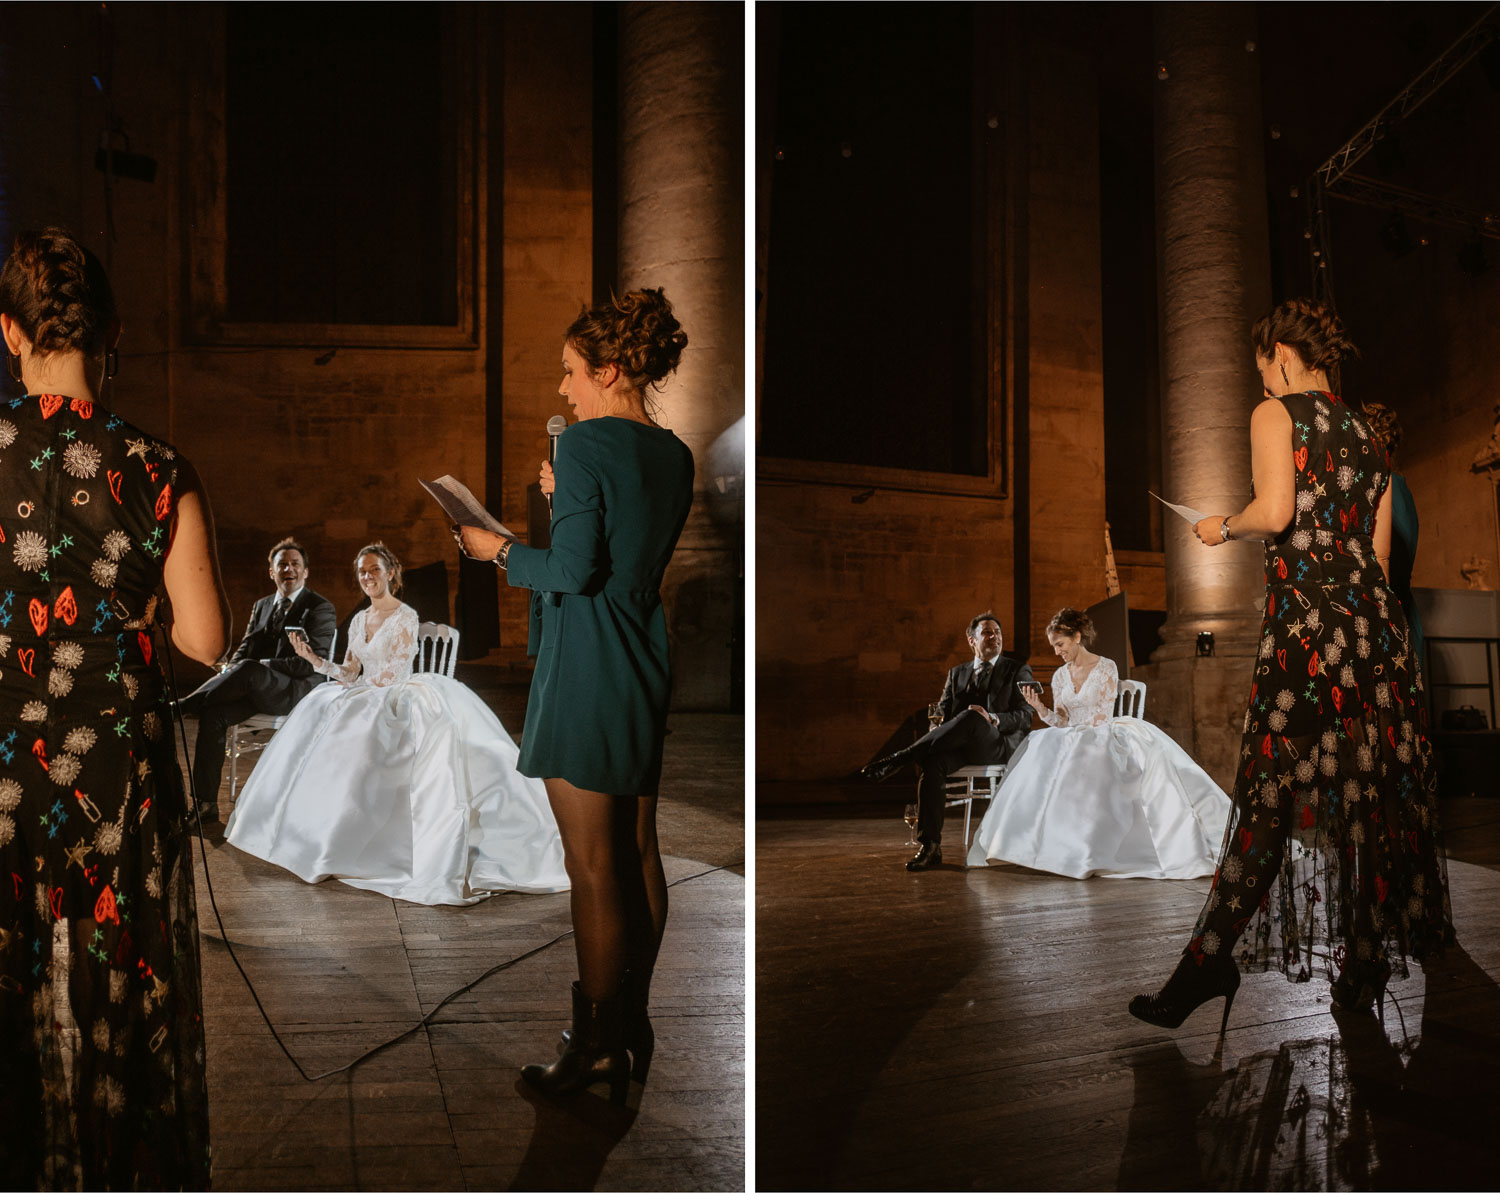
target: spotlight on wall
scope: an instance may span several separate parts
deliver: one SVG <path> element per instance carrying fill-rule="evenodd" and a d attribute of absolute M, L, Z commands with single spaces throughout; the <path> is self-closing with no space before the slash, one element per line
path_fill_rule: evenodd
<path fill-rule="evenodd" d="M 1160 80 L 1166 80 L 1169 76 L 1168 68 L 1164 61 L 1158 61 L 1156 68 L 1156 77 Z"/>
<path fill-rule="evenodd" d="M 1198 657 L 1214 657 L 1215 649 L 1214 634 L 1210 631 L 1204 631 L 1197 635 L 1196 644 Z"/>
<path fill-rule="evenodd" d="M 1471 278 L 1476 278 L 1485 272 L 1489 266 L 1480 237 L 1476 234 L 1465 241 L 1458 251 L 1457 257 L 1458 263 L 1464 272 Z"/>
<path fill-rule="evenodd" d="M 1379 230 L 1379 237 L 1383 246 L 1393 257 L 1400 258 L 1409 253 L 1414 246 L 1406 225 L 1404 217 L 1400 211 L 1393 211 L 1390 217 Z"/>

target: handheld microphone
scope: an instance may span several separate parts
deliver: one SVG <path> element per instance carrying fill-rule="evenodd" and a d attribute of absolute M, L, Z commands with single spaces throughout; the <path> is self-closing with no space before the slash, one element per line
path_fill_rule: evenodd
<path fill-rule="evenodd" d="M 560 415 L 553 415 L 546 424 L 546 430 L 549 437 L 549 463 L 555 464 L 558 440 L 561 434 L 567 429 L 568 423 L 565 417 Z M 550 514 L 552 508 L 552 493 L 545 494 Z"/>

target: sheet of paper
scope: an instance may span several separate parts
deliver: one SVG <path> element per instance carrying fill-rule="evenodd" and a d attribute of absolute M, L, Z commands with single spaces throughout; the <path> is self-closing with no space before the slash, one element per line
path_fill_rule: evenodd
<path fill-rule="evenodd" d="M 510 539 L 517 538 L 512 532 L 488 513 L 464 484 L 450 475 L 445 475 L 433 481 L 419 480 L 420 484 L 431 494 L 455 524 L 486 529 Z"/>
<path fill-rule="evenodd" d="M 1153 492 L 1149 494 L 1172 510 L 1191 524 L 1196 525 L 1196 523 L 1210 516 L 1187 506 L 1169 502 Z"/>

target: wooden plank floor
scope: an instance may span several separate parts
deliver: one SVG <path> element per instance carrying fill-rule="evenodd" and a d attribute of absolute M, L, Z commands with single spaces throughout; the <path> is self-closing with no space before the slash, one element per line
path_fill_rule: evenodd
<path fill-rule="evenodd" d="M 883 815 L 762 819 L 756 825 L 756 1178 L 761 1189 L 1268 1189 L 1495 1188 L 1500 1162 L 1500 799 L 1445 807 L 1451 887 L 1460 950 L 1392 985 L 1384 1019 L 1331 1016 L 1326 981 L 1293 986 L 1277 973 L 1246 977 L 1235 1002 L 1223 1054 L 1215 1056 L 1219 1011 L 1202 1008 L 1176 1033 L 1141 1024 L 1125 1011 L 1131 995 L 1157 989 L 1170 971 L 1206 895 L 1209 881 L 1073 880 L 1010 867 L 908 874 L 899 804 Z M 944 832 L 961 859 L 961 815 Z"/>
<path fill-rule="evenodd" d="M 563 1106 L 533 1095 L 518 1079 L 521 1064 L 550 1060 L 570 1014 L 569 986 L 576 973 L 571 937 L 484 980 L 445 1006 L 429 1024 L 343 1073 L 309 1083 L 278 1049 L 229 956 L 208 899 L 201 859 L 197 875 L 203 953 L 214 1188 L 219 1189 L 741 1189 L 745 1182 L 743 717 L 683 714 L 672 719 L 662 786 L 661 831 L 671 892 L 671 915 L 653 990 L 657 1047 L 649 1084 L 636 1110 L 617 1110 L 590 1095 Z M 468 908 L 424 908 L 330 882 L 313 885 L 223 844 L 221 833 L 211 833 L 208 871 L 227 934 L 287 1048 L 313 1077 L 338 1068 L 411 1027 L 450 993 L 504 961 L 551 942 L 569 928 L 568 897 L 507 894 Z M 515 693 L 486 693 L 509 725 L 519 723 Z M 220 792 L 223 814 L 229 813 L 227 780 Z"/>

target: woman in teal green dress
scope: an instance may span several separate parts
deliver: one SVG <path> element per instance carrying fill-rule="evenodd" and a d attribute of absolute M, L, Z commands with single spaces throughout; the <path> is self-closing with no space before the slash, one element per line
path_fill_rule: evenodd
<path fill-rule="evenodd" d="M 656 802 L 671 684 L 667 629 L 659 589 L 691 504 L 694 468 L 690 449 L 651 418 L 650 392 L 675 370 L 687 339 L 660 290 L 642 290 L 583 311 L 565 333 L 560 391 L 579 419 L 558 439 L 555 466 L 543 465 L 542 484 L 554 502 L 550 548 L 537 549 L 470 527 L 460 533 L 465 552 L 506 569 L 510 584 L 540 593 L 541 634 L 518 765 L 522 773 L 543 779 L 563 839 L 580 976 L 573 989 L 573 1027 L 555 1064 L 525 1066 L 522 1077 L 550 1094 L 569 1094 L 602 1081 L 622 1100 L 631 1077 L 644 1082 L 655 1042 L 647 1013 L 649 985 L 667 914 L 667 893 L 656 833 Z"/>
<path fill-rule="evenodd" d="M 1410 654 L 1413 664 L 1419 667 L 1425 666 L 1425 649 L 1422 624 L 1414 598 L 1411 582 L 1419 534 L 1419 521 L 1414 499 L 1403 475 L 1395 471 L 1397 454 L 1404 436 L 1404 430 L 1396 413 L 1381 403 L 1363 403 L 1361 409 L 1369 422 L 1372 433 L 1386 452 L 1391 474 L 1391 535 L 1390 584 L 1407 618 L 1410 631 Z"/>

